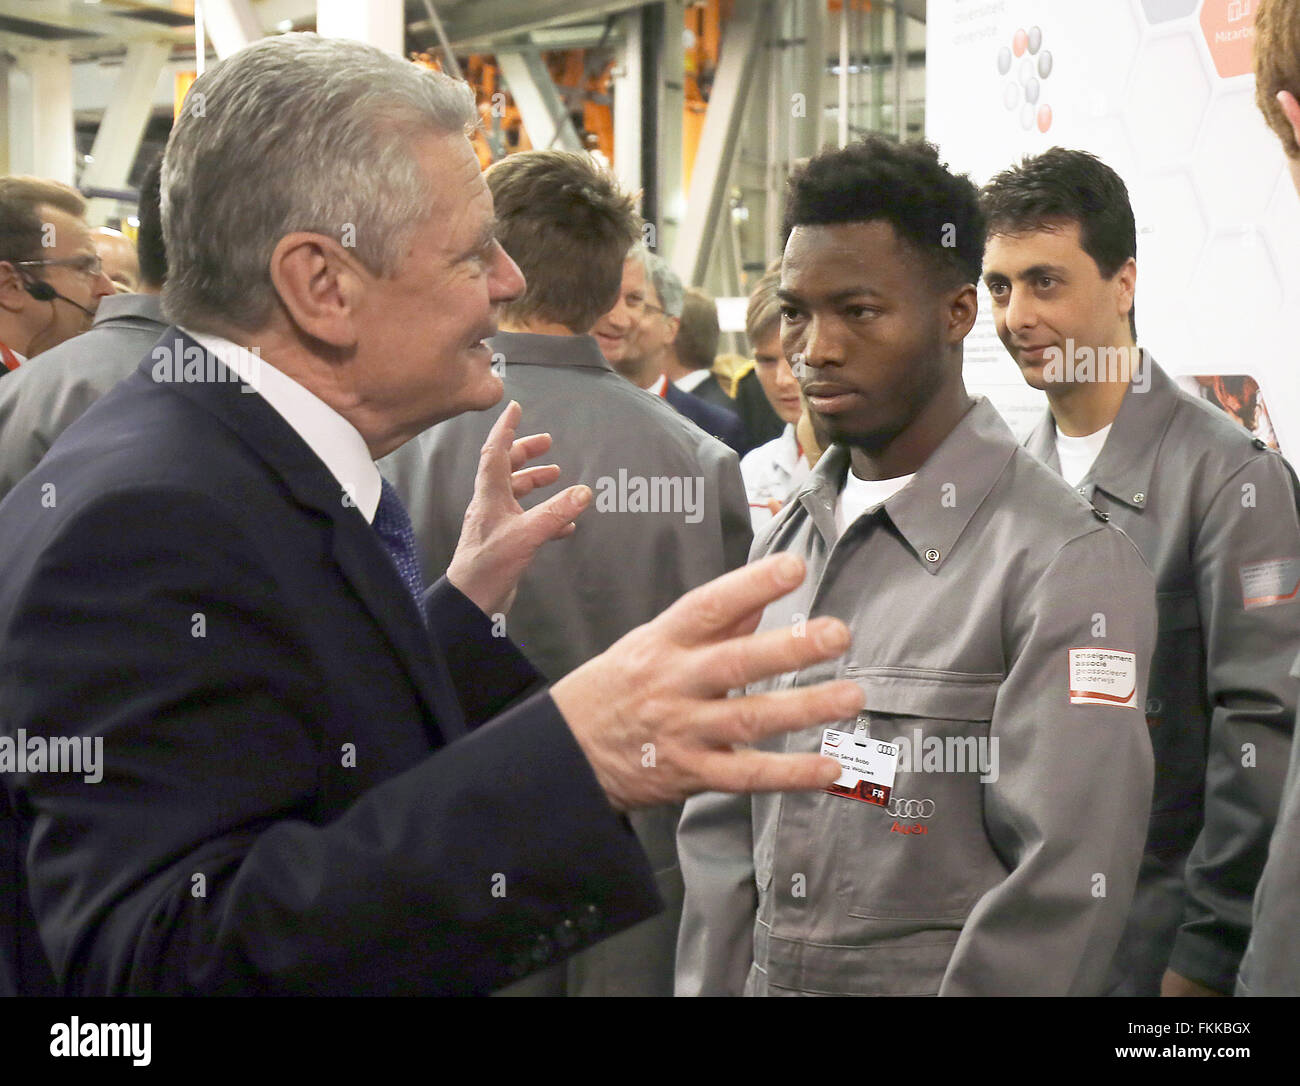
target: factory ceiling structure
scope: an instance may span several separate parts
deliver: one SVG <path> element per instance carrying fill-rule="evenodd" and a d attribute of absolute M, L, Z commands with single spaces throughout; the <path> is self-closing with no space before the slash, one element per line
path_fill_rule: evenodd
<path fill-rule="evenodd" d="M 687 280 L 725 296 L 742 295 L 777 253 L 781 193 L 792 164 L 822 147 L 872 130 L 907 139 L 924 131 L 925 0 L 366 0 L 0 0 L 0 172 L 26 172 L 68 180 L 92 198 L 92 217 L 128 228 L 138 177 L 164 144 L 177 106 L 197 71 L 264 35 L 306 30 L 359 38 L 469 80 L 479 99 L 484 122 L 478 141 L 483 164 L 523 146 L 586 149 L 606 161 L 627 187 L 641 193 L 649 240 Z"/>

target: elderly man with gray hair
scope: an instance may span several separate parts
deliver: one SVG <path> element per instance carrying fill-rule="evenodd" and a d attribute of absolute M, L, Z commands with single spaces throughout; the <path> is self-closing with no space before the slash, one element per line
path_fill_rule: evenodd
<path fill-rule="evenodd" d="M 467 87 L 360 44 L 292 33 L 258 42 L 210 69 L 194 83 L 165 152 L 161 200 L 169 267 L 163 309 L 174 322 L 133 373 L 75 422 L 0 507 L 0 816 L 14 842 L 0 884 L 0 990 L 77 993 L 474 993 L 490 991 L 651 915 L 659 906 L 650 867 L 623 814 L 706 790 L 818 788 L 839 774 L 833 760 L 752 750 L 762 736 L 856 714 L 863 696 L 847 681 L 763 698 L 725 698 L 729 689 L 843 654 L 849 633 L 837 620 L 750 637 L 763 608 L 802 580 L 804 565 L 787 557 L 749 566 L 701 587 L 549 688 L 498 628 L 523 570 L 544 541 L 569 534 L 591 491 L 573 486 L 524 512 L 517 499 L 556 480 L 556 468 L 526 465 L 549 445 L 546 436 L 513 440 L 519 407 L 504 410 L 483 447 L 475 496 L 446 576 L 424 589 L 408 516 L 373 462 L 437 421 L 495 404 L 503 391 L 487 348 L 501 306 L 524 291 L 522 275 L 495 239 L 493 204 L 465 130 L 476 115 Z M 93 768 L 72 754 L 97 749 Z"/>
<path fill-rule="evenodd" d="M 641 388 L 666 400 L 668 404 L 711 436 L 717 437 L 740 455 L 748 450 L 744 430 L 737 416 L 677 387 L 665 373 L 668 355 L 678 333 L 685 291 L 680 279 L 662 257 L 640 244 L 631 249 L 625 262 L 619 296 L 613 308 L 603 315 L 592 330 L 605 358 L 615 370 Z"/>

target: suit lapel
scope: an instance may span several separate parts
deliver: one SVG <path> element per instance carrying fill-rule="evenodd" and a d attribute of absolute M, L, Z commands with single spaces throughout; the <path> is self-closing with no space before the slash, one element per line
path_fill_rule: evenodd
<path fill-rule="evenodd" d="M 415 604 L 377 535 L 320 459 L 283 417 L 258 394 L 241 391 L 241 384 L 236 381 L 169 382 L 168 387 L 216 416 L 261 460 L 278 483 L 284 486 L 298 504 L 328 518 L 332 532 L 332 554 L 338 567 L 387 638 L 413 684 L 426 711 L 425 726 L 435 747 L 467 733 L 445 658 L 421 620 Z M 159 339 L 180 359 L 187 351 L 204 349 L 174 326 Z M 141 366 L 141 373 L 151 379 L 152 351 Z M 212 372 L 213 359 L 203 372 Z"/>

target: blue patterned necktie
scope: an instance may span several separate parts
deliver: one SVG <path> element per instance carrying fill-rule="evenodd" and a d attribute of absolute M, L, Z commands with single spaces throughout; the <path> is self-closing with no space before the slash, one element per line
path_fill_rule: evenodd
<path fill-rule="evenodd" d="M 393 561 L 398 572 L 423 614 L 420 602 L 423 592 L 423 581 L 416 546 L 415 536 L 409 516 L 396 491 L 387 479 L 382 479 L 380 500 L 373 521 L 373 526 Z"/>

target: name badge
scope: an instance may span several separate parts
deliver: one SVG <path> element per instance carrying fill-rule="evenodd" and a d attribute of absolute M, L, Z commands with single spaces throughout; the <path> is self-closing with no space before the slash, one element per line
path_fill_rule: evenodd
<path fill-rule="evenodd" d="M 820 753 L 834 758 L 839 762 L 842 770 L 838 779 L 824 790 L 831 794 L 881 806 L 888 804 L 896 773 L 899 755 L 898 745 L 868 738 L 861 732 L 847 732 L 825 729 Z"/>

